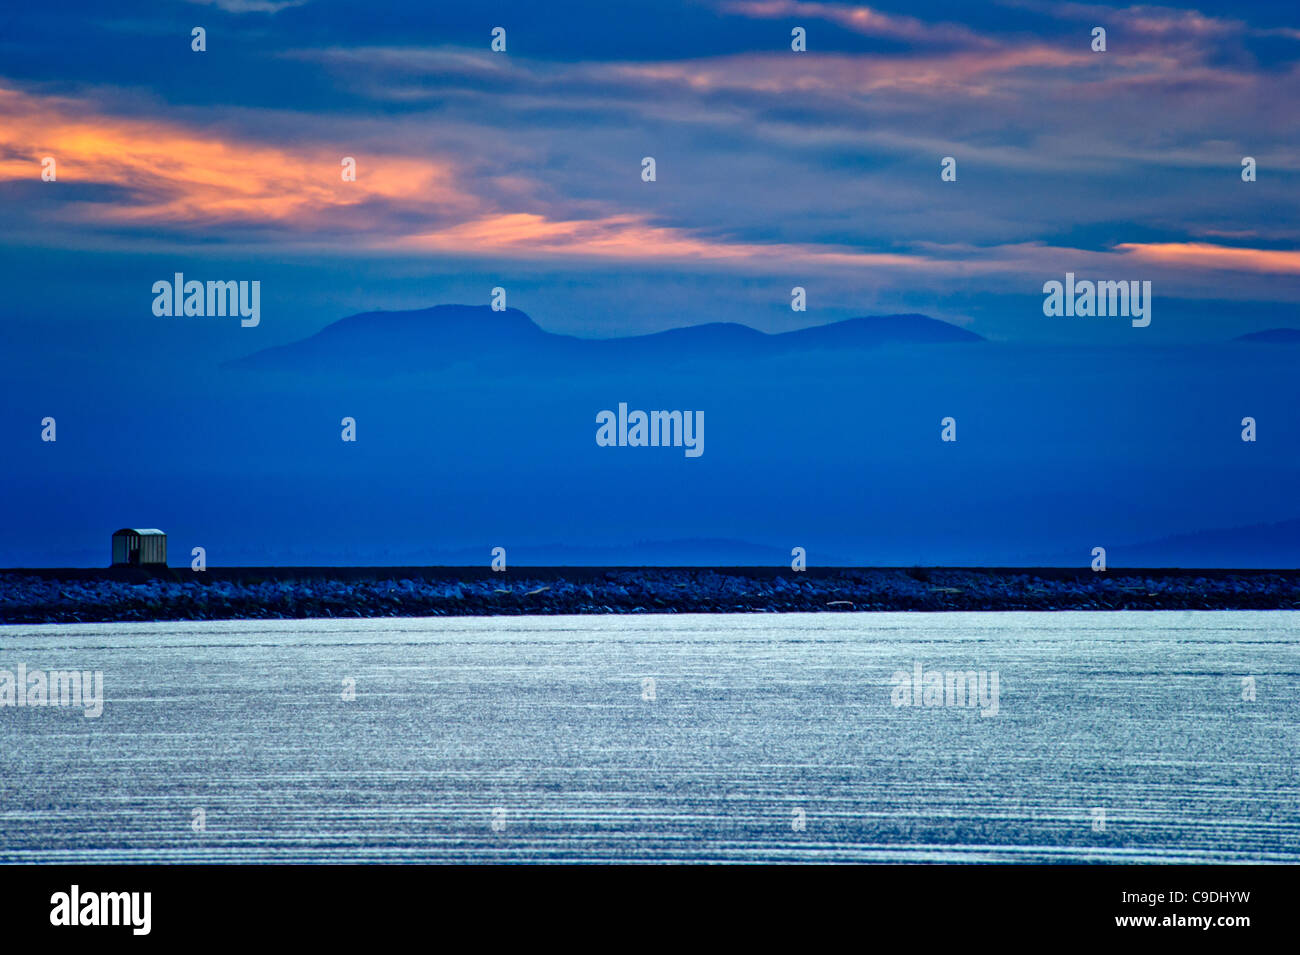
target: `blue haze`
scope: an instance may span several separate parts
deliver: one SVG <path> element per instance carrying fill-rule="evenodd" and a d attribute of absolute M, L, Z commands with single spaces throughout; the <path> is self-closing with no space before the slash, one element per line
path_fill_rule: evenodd
<path fill-rule="evenodd" d="M 703 325 L 668 334 L 597 342 L 549 334 L 519 312 L 445 306 L 412 313 L 371 313 L 347 319 L 300 343 L 230 361 L 192 351 L 184 364 L 140 359 L 119 368 L 92 360 L 57 378 L 38 367 L 13 372 L 0 386 L 0 440 L 8 451 L 0 495 L 15 503 L 0 548 L 0 566 L 96 566 L 107 562 L 108 533 L 120 526 L 160 526 L 171 534 L 172 564 L 186 566 L 191 546 L 205 546 L 212 565 L 486 563 L 491 546 L 506 546 L 514 563 L 743 563 L 756 547 L 862 564 L 1085 565 L 1094 546 L 1107 546 L 1112 566 L 1300 566 L 1295 490 L 1300 486 L 1300 421 L 1294 414 L 1297 344 L 1229 341 L 1215 344 L 1058 346 L 994 342 L 919 316 L 864 319 L 777 336 L 730 325 Z M 705 454 L 691 460 L 678 448 L 598 448 L 595 415 L 621 402 L 632 408 L 705 411 Z M 234 319 L 157 319 L 166 331 L 229 322 Z M 58 443 L 41 443 L 39 421 L 48 414 L 58 419 Z M 940 442 L 940 421 L 956 417 L 958 441 Z M 1241 441 L 1241 418 L 1258 420 L 1259 441 Z M 339 439 L 344 416 L 357 420 L 358 442 Z"/>

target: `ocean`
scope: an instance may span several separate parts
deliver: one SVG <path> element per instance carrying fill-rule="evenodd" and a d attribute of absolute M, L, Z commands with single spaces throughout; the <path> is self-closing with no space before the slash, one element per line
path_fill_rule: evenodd
<path fill-rule="evenodd" d="M 865 613 L 419 618 L 0 626 L 0 862 L 102 863 L 121 862 L 1300 862 L 1300 611 Z M 18 667 L 28 675 L 64 670 L 103 674 L 102 715 L 88 705 L 19 705 Z"/>

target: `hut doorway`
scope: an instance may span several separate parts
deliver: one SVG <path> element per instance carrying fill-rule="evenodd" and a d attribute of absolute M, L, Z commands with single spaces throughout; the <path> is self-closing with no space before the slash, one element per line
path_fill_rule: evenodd
<path fill-rule="evenodd" d="M 133 566 L 166 565 L 166 534 L 158 529 L 123 528 L 112 535 L 112 566 Z"/>

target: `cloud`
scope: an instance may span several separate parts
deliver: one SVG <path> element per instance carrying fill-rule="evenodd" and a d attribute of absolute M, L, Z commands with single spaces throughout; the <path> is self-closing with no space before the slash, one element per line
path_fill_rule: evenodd
<path fill-rule="evenodd" d="M 1119 29 L 1126 42 L 1131 39 L 1148 46 L 1156 43 L 1180 49 L 1186 54 L 1208 55 L 1209 51 L 1224 48 L 1245 38 L 1265 38 L 1278 37 L 1300 40 L 1300 30 L 1290 27 L 1257 27 L 1239 19 L 1207 15 L 1198 10 L 1147 4 L 1119 7 L 1081 3 L 1045 2 L 1041 0 L 1001 0 L 1005 5 L 1029 9 L 1055 19 Z"/>
<path fill-rule="evenodd" d="M 755 267 L 774 263 L 836 267 L 964 270 L 967 266 L 960 261 L 942 262 L 922 255 L 857 251 L 840 247 L 808 244 L 742 242 L 730 238 L 705 236 L 697 231 L 652 224 L 644 215 L 622 214 L 584 220 L 557 220 L 534 214 L 514 213 L 486 217 L 431 232 L 405 237 L 392 243 L 393 247 L 453 254 L 487 254 L 522 258 L 553 257 L 603 259 L 617 261 L 728 264 Z"/>
<path fill-rule="evenodd" d="M 472 187 L 483 184 L 450 161 L 359 151 L 357 182 L 341 182 L 338 150 L 314 144 L 278 145 L 195 130 L 175 121 L 119 117 L 93 111 L 85 102 L 0 88 L 0 181 L 38 181 L 42 156 L 56 158 L 60 185 L 79 183 L 116 187 L 111 202 L 73 202 L 60 207 L 70 223 L 171 231 L 213 239 L 213 228 L 275 228 L 280 242 L 299 240 L 348 248 L 394 249 L 460 256 L 559 257 L 644 262 L 704 262 L 753 268 L 778 262 L 837 268 L 922 268 L 964 273 L 974 266 L 905 253 L 869 252 L 816 244 L 754 243 L 656 223 L 641 213 L 596 212 L 584 219 L 504 209 Z M 505 185 L 519 193 L 530 186 L 505 176 Z"/>
<path fill-rule="evenodd" d="M 454 185 L 451 163 L 399 156 L 369 155 L 359 160 L 364 173 L 354 184 L 341 182 L 341 152 L 321 145 L 279 146 L 248 139 L 226 138 L 173 122 L 106 115 L 72 99 L 29 94 L 0 86 L 0 180 L 21 181 L 39 179 L 41 158 L 50 156 L 56 159 L 59 183 L 87 183 L 118 188 L 112 202 L 75 204 L 78 219 L 110 223 L 206 228 L 218 224 L 282 224 L 303 230 L 341 219 L 335 213 L 376 200 L 421 202 L 450 210 L 464 209 L 464 198 Z"/>
<path fill-rule="evenodd" d="M 1175 242 L 1171 243 L 1122 243 L 1115 250 L 1143 262 L 1189 269 L 1211 269 L 1227 271 L 1281 275 L 1300 275 L 1300 250 L 1283 250 L 1225 246 L 1198 242 Z"/>
<path fill-rule="evenodd" d="M 305 5 L 310 0 L 186 0 L 186 2 L 198 5 L 215 6 L 226 12 L 235 14 L 250 13 L 266 13 L 275 14 L 285 9 Z"/>
<path fill-rule="evenodd" d="M 794 241 L 745 239 L 724 228 L 691 226 L 665 206 L 654 212 L 632 208 L 614 198 L 579 200 L 548 188 L 537 179 L 458 154 L 432 153 L 404 140 L 381 122 L 346 152 L 358 158 L 358 181 L 341 182 L 339 141 L 353 141 L 362 125 L 343 126 L 337 117 L 316 118 L 316 139 L 263 115 L 261 134 L 223 130 L 172 119 L 116 115 L 86 100 L 42 95 L 0 85 L 0 181 L 39 183 L 41 157 L 56 157 L 60 183 L 113 187 L 111 195 L 38 205 L 37 217 L 72 228 L 111 227 L 125 242 L 132 233 L 155 240 L 160 233 L 217 242 L 243 231 L 264 232 L 279 245 L 339 250 L 368 249 L 412 255 L 690 265 L 762 273 L 791 268 L 872 276 L 873 283 L 906 278 L 910 282 L 988 277 L 1029 285 L 1070 268 L 1120 275 L 1134 264 L 1180 276 L 1180 295 L 1197 286 L 1191 277 L 1204 270 L 1287 277 L 1300 273 L 1300 252 L 1224 246 L 1200 242 L 1121 243 L 1108 250 L 1080 250 L 1031 241 L 992 243 L 873 242 L 857 231 L 858 241 L 816 239 Z M 516 140 L 522 165 L 537 166 L 526 144 Z M 453 142 L 452 130 L 439 130 L 439 139 Z"/>
<path fill-rule="evenodd" d="M 1033 70 L 1097 69 L 1100 61 L 1086 49 L 1066 50 L 1045 43 L 889 56 L 866 56 L 844 53 L 821 53 L 798 56 L 768 52 L 675 60 L 554 63 L 452 48 L 373 47 L 285 50 L 283 57 L 320 63 L 340 72 L 354 87 L 358 68 L 383 78 L 371 88 L 378 98 L 408 99 L 413 92 L 404 85 L 414 79 L 427 81 L 416 91 L 426 99 L 436 99 L 451 87 L 477 92 L 490 87 L 494 93 L 520 91 L 532 96 L 543 94 L 587 95 L 595 91 L 610 99 L 621 91 L 642 94 L 646 85 L 675 86 L 698 93 L 738 91 L 768 94 L 798 93 L 866 96 L 889 90 L 917 93 L 980 95 L 990 90 L 980 84 L 982 78 Z M 1129 60 L 1129 68 L 1148 68 L 1171 65 L 1167 60 L 1141 57 Z"/>
<path fill-rule="evenodd" d="M 737 91 L 770 94 L 828 95 L 838 98 L 872 95 L 888 91 L 909 95 L 980 97 L 994 93 L 998 88 L 987 79 L 1027 69 L 1058 70 L 1096 65 L 1087 52 L 1066 51 L 1043 44 L 1023 47 L 900 57 L 866 57 L 848 54 L 825 54 L 803 57 L 795 64 L 785 54 L 748 54 L 706 59 L 649 63 L 609 64 L 587 68 L 587 72 L 617 80 L 680 86 L 696 92 Z"/>
<path fill-rule="evenodd" d="M 980 47 L 996 45 L 994 40 L 964 26 L 947 23 L 932 23 L 910 17 L 885 13 L 864 5 L 849 5 L 798 0 L 731 0 L 722 4 L 723 11 L 752 18 L 775 19 L 821 19 L 862 35 L 904 41 L 917 45 L 945 45 L 952 44 Z"/>

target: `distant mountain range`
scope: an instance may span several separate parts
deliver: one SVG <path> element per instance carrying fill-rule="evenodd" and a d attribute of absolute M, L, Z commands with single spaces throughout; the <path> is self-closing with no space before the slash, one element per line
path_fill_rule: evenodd
<path fill-rule="evenodd" d="M 918 314 L 895 314 L 860 317 L 771 335 L 738 323 L 703 323 L 652 334 L 603 339 L 582 338 L 545 331 L 521 310 L 450 304 L 415 310 L 366 312 L 335 321 L 314 335 L 293 343 L 265 349 L 227 363 L 233 369 L 309 372 L 346 372 L 368 376 L 414 373 L 462 363 L 529 368 L 545 365 L 589 367 L 644 362 L 672 364 L 703 360 L 736 360 L 788 356 L 818 351 L 851 352 L 889 346 L 984 342 L 984 337 L 949 323 Z M 1233 341 L 1284 344 L 1300 343 L 1300 329 L 1283 327 L 1236 336 Z"/>
<path fill-rule="evenodd" d="M 545 331 L 517 308 L 495 311 L 487 306 L 442 305 L 420 310 L 367 312 L 339 320 L 304 340 L 260 351 L 227 364 L 231 368 L 265 370 L 326 371 L 345 369 L 353 373 L 410 373 L 468 361 L 494 365 L 524 363 L 531 367 L 576 364 L 594 368 L 606 363 L 657 362 L 775 357 L 822 350 L 847 351 L 871 349 L 890 344 L 975 343 L 983 337 L 942 321 L 915 314 L 863 317 L 771 335 L 737 323 L 707 323 L 646 335 L 604 339 L 587 339 Z"/>
<path fill-rule="evenodd" d="M 1151 561 L 1160 561 L 1159 566 L 1178 567 L 1285 568 L 1300 568 L 1300 519 L 1230 528 L 1217 528 L 1188 533 L 1117 549 L 1116 553 L 1126 566 L 1158 566 Z"/>
<path fill-rule="evenodd" d="M 1283 327 L 1254 332 L 1238 336 L 1233 340 L 1238 341 L 1269 343 L 1300 343 L 1300 329 Z"/>
<path fill-rule="evenodd" d="M 999 343 L 921 315 L 870 316 L 772 335 L 738 324 L 713 323 L 624 338 L 586 339 L 544 331 L 520 310 L 448 305 L 412 311 L 370 312 L 338 320 L 309 337 L 216 367 L 196 352 L 189 363 L 160 363 L 156 376 L 121 375 L 117 369 L 0 386 L 7 467 L 0 469 L 0 499 L 18 501 L 0 544 L 0 566 L 54 566 L 107 561 L 109 533 L 126 525 L 164 528 L 174 564 L 185 565 L 200 545 L 210 565 L 487 563 L 492 547 L 506 546 L 512 564 L 789 565 L 792 547 L 806 547 L 810 565 L 1088 566 L 1094 547 L 1106 547 L 1110 567 L 1300 567 L 1300 410 L 1296 405 L 1296 330 L 1276 329 L 1232 342 L 1166 345 L 1126 328 L 1109 344 Z M 623 408 L 703 416 L 701 455 L 688 458 L 682 446 L 613 446 L 600 440 L 599 417 Z M 58 443 L 41 441 L 34 425 L 57 416 Z"/>

